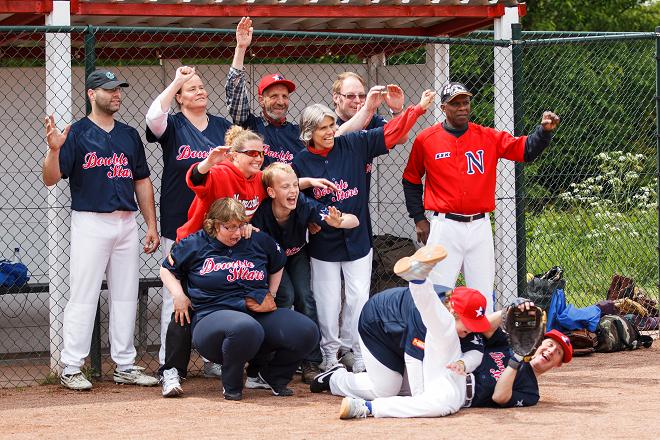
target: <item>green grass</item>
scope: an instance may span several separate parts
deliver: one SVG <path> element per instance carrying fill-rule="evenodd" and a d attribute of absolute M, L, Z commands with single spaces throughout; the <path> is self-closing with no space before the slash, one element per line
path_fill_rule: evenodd
<path fill-rule="evenodd" d="M 559 211 L 549 208 L 537 215 L 526 216 L 527 242 L 527 271 L 536 274 L 544 272 L 552 266 L 559 265 L 564 268 L 564 277 L 567 282 L 566 292 L 568 301 L 579 307 L 590 305 L 605 298 L 613 275 L 618 274 L 633 278 L 637 284 L 654 297 L 658 295 L 657 283 L 658 279 L 657 257 L 658 233 L 657 213 L 653 210 L 628 212 L 624 214 L 588 209 L 579 209 L 568 211 Z"/>

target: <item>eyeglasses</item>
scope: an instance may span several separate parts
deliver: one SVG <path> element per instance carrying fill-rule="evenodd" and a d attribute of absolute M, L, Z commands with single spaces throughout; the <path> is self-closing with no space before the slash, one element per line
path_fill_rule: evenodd
<path fill-rule="evenodd" d="M 245 223 L 235 226 L 227 226 L 223 224 L 220 225 L 222 228 L 228 232 L 233 233 L 237 232 L 237 231 L 242 229 L 247 225 Z"/>
<path fill-rule="evenodd" d="M 260 150 L 246 150 L 242 151 L 238 151 L 238 153 L 241 153 L 253 158 L 259 157 L 263 158 L 264 156 L 264 151 Z"/>
<path fill-rule="evenodd" d="M 363 93 L 361 94 L 355 94 L 349 93 L 351 94 L 347 94 L 337 93 L 340 95 L 349 100 L 354 100 L 357 98 L 359 98 L 361 100 L 367 99 L 366 98 L 367 95 Z"/>

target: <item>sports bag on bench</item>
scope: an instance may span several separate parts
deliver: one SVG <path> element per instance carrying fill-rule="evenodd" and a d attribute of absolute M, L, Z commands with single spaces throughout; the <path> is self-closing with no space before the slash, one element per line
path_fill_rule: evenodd
<path fill-rule="evenodd" d="M 0 286 L 8 288 L 16 287 L 20 287 L 26 284 L 29 280 L 28 269 L 24 264 L 19 262 L 13 263 L 8 260 L 4 259 L 0 261 Z"/>

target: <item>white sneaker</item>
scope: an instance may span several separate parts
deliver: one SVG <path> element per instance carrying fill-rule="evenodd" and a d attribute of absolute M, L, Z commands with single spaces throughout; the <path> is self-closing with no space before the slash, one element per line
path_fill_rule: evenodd
<path fill-rule="evenodd" d="M 258 376 L 254 377 L 250 377 L 248 376 L 246 381 L 245 384 L 245 388 L 250 389 L 262 389 L 271 390 L 271 388 L 269 384 L 258 375 Z"/>
<path fill-rule="evenodd" d="M 183 391 L 180 382 L 178 371 L 175 367 L 164 371 L 161 379 L 162 385 L 162 393 L 163 397 L 175 397 L 183 394 Z"/>
<path fill-rule="evenodd" d="M 421 281 L 425 280 L 438 262 L 443 260 L 447 255 L 446 249 L 439 245 L 429 245 L 421 248 L 415 252 L 412 256 L 400 258 L 394 266 L 394 272 L 400 277 L 408 281 Z"/>
<path fill-rule="evenodd" d="M 71 374 L 62 374 L 60 377 L 60 381 L 63 386 L 68 388 L 72 390 L 79 391 L 90 390 L 92 387 L 92 383 L 86 378 L 82 372 L 78 372 Z"/>
<path fill-rule="evenodd" d="M 366 371 L 366 367 L 364 362 L 362 358 L 356 357 L 353 364 L 352 371 L 354 373 L 361 373 Z"/>
<path fill-rule="evenodd" d="M 113 376 L 114 382 L 120 384 L 131 384 L 143 386 L 156 386 L 159 382 L 156 378 L 143 373 L 144 367 L 134 366 L 129 370 L 121 371 L 115 370 Z"/>
<path fill-rule="evenodd" d="M 366 404 L 365 400 L 357 398 L 345 397 L 342 401 L 340 411 L 340 419 L 365 418 L 371 414 Z"/>
<path fill-rule="evenodd" d="M 319 366 L 319 370 L 326 371 L 330 369 L 339 363 L 336 353 L 332 353 L 334 354 L 323 355 L 323 360 Z"/>
<path fill-rule="evenodd" d="M 203 368 L 203 376 L 207 378 L 215 378 L 222 379 L 222 365 L 212 362 L 205 362 Z"/>

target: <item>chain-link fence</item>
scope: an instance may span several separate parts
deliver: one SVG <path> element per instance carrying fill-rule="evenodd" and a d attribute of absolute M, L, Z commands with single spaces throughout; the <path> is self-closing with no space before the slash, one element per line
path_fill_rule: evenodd
<path fill-rule="evenodd" d="M 265 73 L 278 72 L 297 83 L 289 108 L 289 119 L 296 120 L 307 105 L 318 102 L 332 106 L 331 86 L 338 72 L 355 71 L 371 85 L 394 83 L 404 88 L 407 103 L 417 103 L 424 88 L 438 89 L 448 79 L 464 82 L 473 93 L 472 121 L 521 134 L 531 132 L 545 110 L 554 110 L 563 121 L 548 151 L 532 165 L 501 164 L 498 175 L 497 207 L 492 219 L 495 231 L 498 304 L 504 304 L 524 289 L 527 273 L 542 273 L 555 265 L 563 266 L 568 301 L 580 308 L 606 299 L 613 276 L 621 274 L 624 287 L 633 279 L 637 289 L 613 289 L 633 299 L 658 299 L 658 251 L 656 101 L 656 34 L 590 36 L 526 33 L 512 41 L 495 41 L 488 33 L 477 33 L 466 39 L 441 39 L 285 32 L 256 32 L 245 60 L 253 109 L 258 109 L 256 82 Z M 18 248 L 18 258 L 29 267 L 30 282 L 24 287 L 2 287 L 0 299 L 0 383 L 6 386 L 54 380 L 61 340 L 62 313 L 68 296 L 70 194 L 65 181 L 48 190 L 41 181 L 41 167 L 46 148 L 42 120 L 47 111 L 57 114 L 59 128 L 86 115 L 84 77 L 96 67 L 109 67 L 132 86 L 125 91 L 118 119 L 138 129 L 144 140 L 146 111 L 153 100 L 172 80 L 178 65 L 195 65 L 209 93 L 208 112 L 228 118 L 224 86 L 234 50 L 234 31 L 73 27 L 64 29 L 42 28 L 0 28 L 0 85 L 6 103 L 0 111 L 1 164 L 0 254 L 9 259 Z M 372 292 L 398 284 L 390 269 L 399 256 L 414 248 L 415 228 L 405 209 L 401 178 L 415 134 L 442 119 L 438 104 L 414 126 L 409 141 L 373 163 L 370 204 L 375 242 Z M 155 372 L 159 362 L 161 290 L 158 275 L 161 253 L 141 257 L 141 291 L 136 336 L 138 363 Z M 107 346 L 108 305 L 105 291 L 101 292 L 98 333 L 94 336 L 90 363 L 95 372 L 107 376 L 113 369 Z M 161 146 L 145 141 L 158 210 L 163 163 Z M 652 315 L 627 304 L 638 319 Z M 190 371 L 198 372 L 202 362 L 196 357 Z M 146 229 L 138 216 L 142 239 Z M 378 110 L 388 118 L 387 107 Z"/>

